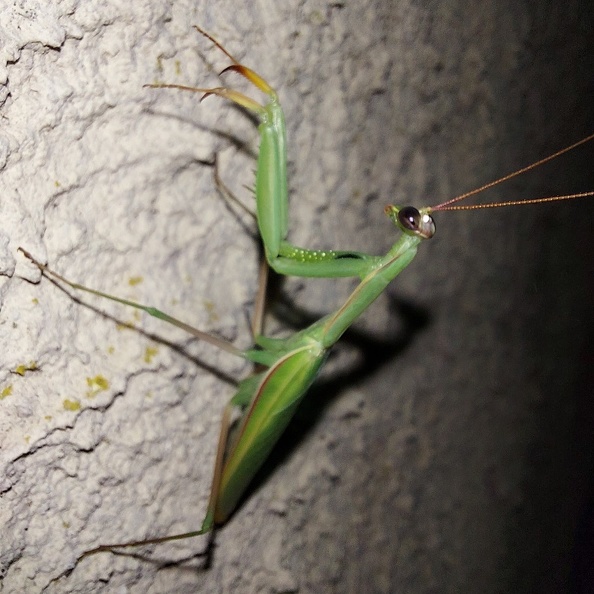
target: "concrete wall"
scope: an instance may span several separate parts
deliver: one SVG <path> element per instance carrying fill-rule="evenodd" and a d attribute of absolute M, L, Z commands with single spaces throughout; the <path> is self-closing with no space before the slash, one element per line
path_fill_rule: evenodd
<path fill-rule="evenodd" d="M 250 341 L 248 318 L 255 292 L 258 251 L 247 216 L 234 217 L 215 191 L 208 160 L 217 152 L 225 182 L 249 204 L 258 133 L 247 116 L 214 97 L 200 104 L 196 95 L 142 88 L 154 80 L 211 86 L 227 60 L 191 28 L 197 23 L 215 34 L 237 57 L 260 72 L 279 92 L 288 124 L 292 240 L 299 245 L 385 252 L 397 235 L 381 211 L 387 202 L 434 204 L 516 169 L 592 132 L 592 18 L 580 2 L 394 2 L 138 1 L 72 1 L 51 6 L 37 1 L 0 8 L 0 388 L 0 498 L 2 592 L 354 592 L 562 592 L 568 589 L 575 529 L 584 506 L 591 441 L 587 362 L 592 360 L 592 200 L 541 207 L 437 215 L 437 233 L 344 342 L 247 500 L 217 536 L 211 568 L 201 571 L 204 538 L 156 548 L 145 560 L 104 554 L 89 558 L 56 583 L 80 553 L 101 543 L 158 536 L 198 528 L 206 506 L 221 409 L 234 388 L 220 376 L 241 378 L 249 368 L 169 327 L 111 303 L 84 296 L 81 306 L 46 280 L 16 251 L 20 245 L 77 282 L 153 305 L 246 347 Z M 591 147 L 485 195 L 484 200 L 514 199 L 593 189 Z M 290 279 L 281 288 L 296 310 L 318 316 L 341 303 L 354 282 Z M 270 332 L 283 328 L 287 314 L 267 324 Z M 32 362 L 38 368 L 21 376 L 13 371 Z M 247 88 L 230 73 L 224 82 Z M 116 325 L 114 321 L 135 323 L 138 331 Z"/>

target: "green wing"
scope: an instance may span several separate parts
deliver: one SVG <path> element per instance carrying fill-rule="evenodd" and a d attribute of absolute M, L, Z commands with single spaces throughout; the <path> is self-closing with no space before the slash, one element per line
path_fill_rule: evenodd
<path fill-rule="evenodd" d="M 301 400 L 316 377 L 319 370 L 325 359 L 326 352 L 316 345 L 295 349 L 279 359 L 262 377 L 249 407 L 246 411 L 225 459 L 215 511 L 215 523 L 223 523 L 234 510 L 242 495 L 287 426 Z"/>

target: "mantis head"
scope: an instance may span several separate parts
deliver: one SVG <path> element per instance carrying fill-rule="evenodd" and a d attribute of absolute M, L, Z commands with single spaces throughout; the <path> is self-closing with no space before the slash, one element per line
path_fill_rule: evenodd
<path fill-rule="evenodd" d="M 409 235 L 415 235 L 424 239 L 430 239 L 434 234 L 436 229 L 434 221 L 426 208 L 420 211 L 414 207 L 410 206 L 401 207 L 393 205 L 389 205 L 384 208 L 385 213 L 394 223 L 399 228 L 405 233 Z"/>

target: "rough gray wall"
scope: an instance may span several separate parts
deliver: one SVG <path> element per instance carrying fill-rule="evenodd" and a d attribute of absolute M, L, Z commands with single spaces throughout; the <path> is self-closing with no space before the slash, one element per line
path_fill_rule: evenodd
<path fill-rule="evenodd" d="M 76 303 L 40 277 L 16 250 L 21 245 L 76 281 L 152 304 L 243 345 L 250 343 L 246 318 L 254 298 L 257 246 L 214 192 L 211 169 L 200 162 L 219 152 L 225 181 L 247 200 L 258 137 L 246 116 L 213 98 L 199 105 L 195 95 L 141 88 L 156 79 L 189 84 L 219 84 L 213 73 L 227 64 L 190 26 L 200 23 L 277 87 L 286 111 L 289 134 L 292 239 L 299 244 L 384 252 L 395 237 L 381 210 L 386 202 L 435 203 L 483 183 L 566 145 L 592 130 L 592 18 L 578 2 L 339 2 L 133 2 L 73 1 L 52 6 L 33 1 L 0 9 L 0 104 L 0 393 L 0 497 L 2 592 L 535 592 L 560 592 L 568 589 L 573 534 L 587 484 L 590 440 L 586 366 L 592 326 L 592 202 L 437 216 L 438 233 L 347 339 L 282 442 L 253 493 L 217 537 L 212 568 L 200 572 L 201 559 L 163 568 L 153 561 L 103 555 L 87 559 L 67 578 L 49 585 L 83 551 L 100 543 L 162 535 L 198 527 L 206 504 L 221 408 L 233 389 L 210 369 L 239 378 L 246 367 L 160 324 L 112 304 L 85 298 L 85 302 L 123 322 L 134 322 L 143 332 L 118 327 L 111 318 Z M 484 197 L 492 201 L 592 189 L 592 149 L 586 149 Z M 339 304 L 353 286 L 352 281 L 288 280 L 282 289 L 296 308 L 318 315 Z M 151 558 L 166 562 L 205 550 L 199 539 L 157 548 Z M 39 368 L 22 376 L 11 372 L 33 360 Z M 110 385 L 101 392 L 86 382 L 99 375 Z"/>

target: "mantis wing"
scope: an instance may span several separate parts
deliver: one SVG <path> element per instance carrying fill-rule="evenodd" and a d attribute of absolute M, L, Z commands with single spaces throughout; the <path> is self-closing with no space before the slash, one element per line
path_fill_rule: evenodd
<path fill-rule="evenodd" d="M 316 377 L 326 357 L 326 351 L 314 343 L 294 350 L 281 357 L 265 372 L 241 421 L 236 434 L 226 453 L 215 510 L 214 521 L 218 524 L 225 522 L 237 505 L 244 492 L 282 434 L 293 416 L 298 405 Z"/>

